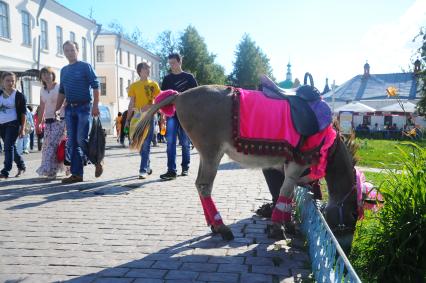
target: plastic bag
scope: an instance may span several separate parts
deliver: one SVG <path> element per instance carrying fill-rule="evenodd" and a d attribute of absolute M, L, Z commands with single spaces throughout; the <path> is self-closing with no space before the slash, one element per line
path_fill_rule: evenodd
<path fill-rule="evenodd" d="M 105 150 L 106 136 L 105 131 L 102 127 L 99 117 L 93 117 L 92 123 L 92 127 L 90 132 L 88 146 L 88 158 L 92 164 L 99 164 L 103 159 L 105 155 Z"/>

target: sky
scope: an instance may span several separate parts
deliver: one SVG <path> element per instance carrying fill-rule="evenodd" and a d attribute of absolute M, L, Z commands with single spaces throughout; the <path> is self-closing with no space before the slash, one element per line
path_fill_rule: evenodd
<path fill-rule="evenodd" d="M 363 72 L 363 66 L 368 60 L 371 74 L 390 73 L 408 71 L 416 57 L 416 50 L 421 44 L 420 40 L 412 42 L 422 26 L 426 27 L 426 0 L 363 0 L 351 1 L 329 0 L 300 0 L 296 1 L 284 0 L 216 0 L 212 1 L 194 0 L 157 0 L 153 1 L 139 0 L 124 0 L 120 1 L 104 0 L 59 0 L 58 2 L 80 14 L 87 17 L 91 14 L 94 19 L 105 27 L 113 21 L 119 22 L 127 32 L 132 32 L 137 26 L 145 39 L 153 43 L 162 31 L 171 30 L 178 38 L 188 25 L 193 25 L 204 39 L 210 53 L 216 54 L 216 62 L 224 67 L 227 74 L 232 73 L 236 49 L 244 34 L 248 34 L 268 57 L 275 77 L 278 82 L 284 80 L 288 61 L 292 66 L 293 81 L 297 76 L 302 82 L 305 71 L 312 73 L 316 86 L 321 92 L 328 77 L 330 86 L 334 80 L 337 86 Z"/>

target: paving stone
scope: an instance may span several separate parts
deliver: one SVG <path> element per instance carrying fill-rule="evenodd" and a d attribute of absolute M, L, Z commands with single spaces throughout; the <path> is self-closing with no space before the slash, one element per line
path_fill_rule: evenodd
<path fill-rule="evenodd" d="M 243 274 L 241 274 L 240 282 L 249 283 L 272 283 L 273 281 L 272 275 L 261 274 L 245 273 Z"/>
<path fill-rule="evenodd" d="M 199 275 L 199 273 L 198 272 L 190 271 L 174 270 L 170 270 L 172 271 L 169 271 L 165 278 L 165 279 L 182 280 L 192 280 L 196 279 Z"/>
<path fill-rule="evenodd" d="M 131 269 L 127 274 L 126 272 L 125 277 L 142 278 L 161 278 L 166 274 L 167 270 L 159 269 Z"/>
<path fill-rule="evenodd" d="M 225 264 L 220 264 L 218 270 L 218 272 L 237 272 L 241 273 L 246 272 L 248 271 L 249 267 L 248 265 L 238 264 L 227 263 Z"/>
<path fill-rule="evenodd" d="M 58 281 L 73 282 L 113 282 L 186 282 L 225 281 L 234 282 L 236 275 L 238 282 L 272 282 L 272 274 L 283 281 L 287 277 L 274 271 L 273 258 L 283 259 L 279 268 L 291 270 L 292 274 L 302 274 L 308 259 L 306 252 L 297 247 L 304 240 L 294 240 L 295 244 L 277 252 L 269 249 L 274 242 L 263 233 L 268 221 L 252 215 L 253 211 L 271 198 L 261 171 L 243 169 L 225 157 L 218 171 L 213 192 L 215 202 L 224 220 L 233 232 L 235 237 L 234 241 L 224 242 L 219 235 L 212 235 L 206 225 L 199 199 L 194 184 L 196 177 L 199 157 L 195 150 L 191 152 L 190 176 L 167 182 L 160 181 L 159 176 L 164 171 L 166 161 L 165 144 L 152 148 L 151 163 L 154 173 L 145 180 L 137 179 L 140 158 L 139 154 L 117 146 L 113 139 L 108 138 L 104 174 L 99 178 L 94 178 L 94 166 L 85 166 L 85 182 L 71 185 L 62 185 L 60 179 L 49 182 L 38 178 L 35 169 L 40 165 L 40 153 L 32 153 L 26 156 L 27 172 L 23 177 L 3 180 L 0 189 L 0 282 L 16 280 L 25 276 L 25 282 L 53 282 Z M 163 206 L 172 202 L 174 206 Z M 260 273 L 246 273 L 253 270 Z"/>
<path fill-rule="evenodd" d="M 222 273 L 218 272 L 212 273 L 202 272 L 198 278 L 198 280 L 207 281 L 217 281 L 229 283 L 238 282 L 239 278 L 239 274 L 235 273 Z"/>

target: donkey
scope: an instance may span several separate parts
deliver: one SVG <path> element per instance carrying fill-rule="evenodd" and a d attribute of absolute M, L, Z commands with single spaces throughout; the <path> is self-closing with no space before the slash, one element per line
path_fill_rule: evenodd
<path fill-rule="evenodd" d="M 302 176 L 303 172 L 313 164 L 301 164 L 283 155 L 254 155 L 246 154 L 234 146 L 235 141 L 233 133 L 233 107 L 234 103 L 233 88 L 223 86 L 213 85 L 194 88 L 178 94 L 172 94 L 149 108 L 137 126 L 133 138 L 133 146 L 138 147 L 142 144 L 151 118 L 161 108 L 175 106 L 176 113 L 182 126 L 198 151 L 200 158 L 199 169 L 195 184 L 200 198 L 207 224 L 211 227 L 212 231 L 220 234 L 224 240 L 233 240 L 233 232 L 225 225 L 215 206 L 212 196 L 213 183 L 222 157 L 226 153 L 230 158 L 248 168 L 279 168 L 284 171 L 285 179 L 280 190 L 280 198 L 274 209 L 272 217 L 273 226 L 275 230 L 290 228 L 291 210 L 291 201 L 295 185 L 306 182 Z M 329 201 L 324 211 L 325 217 L 330 227 L 335 233 L 338 239 L 343 245 L 350 246 L 357 221 L 357 210 L 354 169 L 354 165 L 351 154 L 342 140 L 337 136 L 328 152 L 328 159 L 325 174 L 329 195 Z"/>

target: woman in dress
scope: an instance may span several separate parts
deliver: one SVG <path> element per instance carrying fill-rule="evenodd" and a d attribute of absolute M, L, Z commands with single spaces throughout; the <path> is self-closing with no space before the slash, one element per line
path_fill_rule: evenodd
<path fill-rule="evenodd" d="M 57 173 L 64 170 L 64 166 L 62 162 L 58 162 L 57 157 L 57 149 L 60 142 L 64 135 L 65 127 L 65 122 L 63 118 L 63 109 L 61 109 L 61 117 L 58 117 L 56 111 L 56 107 L 59 91 L 59 84 L 55 82 L 56 76 L 54 70 L 50 67 L 43 67 L 40 72 L 40 79 L 44 87 L 40 91 L 40 104 L 36 128 L 37 129 L 41 128 L 41 124 L 44 120 L 45 125 L 44 132 L 44 140 L 42 148 L 42 161 L 40 167 L 35 171 L 40 175 L 52 179 L 56 179 Z"/>
<path fill-rule="evenodd" d="M 15 88 L 16 82 L 16 77 L 14 73 L 10 72 L 2 72 L 0 80 L 1 84 L 0 95 L 0 135 L 4 144 L 4 167 L 0 173 L 0 179 L 7 179 L 12 168 L 13 160 L 18 165 L 18 172 L 16 177 L 19 177 L 26 169 L 23 158 L 18 153 L 15 144 L 18 137 L 24 136 L 24 128 L 26 121 L 26 100 L 24 95 Z"/>

